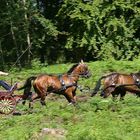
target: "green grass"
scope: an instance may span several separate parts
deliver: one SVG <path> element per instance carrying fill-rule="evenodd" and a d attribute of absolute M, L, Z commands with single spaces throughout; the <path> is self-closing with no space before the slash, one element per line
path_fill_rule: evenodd
<path fill-rule="evenodd" d="M 127 94 L 123 102 L 118 101 L 114 102 L 112 101 L 111 97 L 102 100 L 98 94 L 96 97 L 90 97 L 90 94 L 86 93 L 81 93 L 78 89 L 77 93 L 78 99 L 78 106 L 74 107 L 68 104 L 66 100 L 63 96 L 55 95 L 49 95 L 46 99 L 47 107 L 42 107 L 38 101 L 34 104 L 34 108 L 32 113 L 28 113 L 28 101 L 24 107 L 21 103 L 17 105 L 17 110 L 26 113 L 20 116 L 7 115 L 0 115 L 0 139 L 3 140 L 54 140 L 62 139 L 69 140 L 140 140 L 140 99 L 133 95 Z M 87 79 L 81 79 L 78 83 L 85 86 L 87 85 L 94 88 L 96 82 L 100 76 L 109 72 L 114 71 L 126 73 L 137 72 L 140 68 L 140 64 L 138 61 L 132 62 L 117 61 L 119 62 L 92 62 L 88 64 L 93 74 L 91 78 Z M 23 83 L 27 77 L 39 73 L 62 73 L 67 71 L 73 64 L 59 64 L 61 65 L 56 65 L 44 67 L 36 67 L 32 69 L 26 69 L 19 72 L 15 70 L 11 71 L 10 75 L 7 77 L 2 77 L 3 80 L 10 82 L 12 77 L 13 82 L 19 82 Z M 43 128 L 52 128 L 63 129 L 65 132 L 62 137 L 58 137 L 51 135 L 41 133 Z M 18 94 L 22 94 L 22 92 L 15 92 Z"/>

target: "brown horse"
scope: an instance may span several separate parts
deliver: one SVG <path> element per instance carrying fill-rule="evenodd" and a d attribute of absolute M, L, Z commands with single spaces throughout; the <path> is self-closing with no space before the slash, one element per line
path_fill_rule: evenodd
<path fill-rule="evenodd" d="M 71 69 L 66 73 L 61 75 L 56 75 L 52 74 L 52 75 L 45 74 L 41 74 L 37 76 L 33 76 L 27 79 L 23 87 L 19 88 L 19 90 L 24 89 L 24 93 L 23 98 L 25 100 L 30 97 L 31 101 L 32 102 L 37 99 L 39 98 L 41 99 L 40 101 L 42 105 L 45 105 L 45 99 L 48 94 L 53 92 L 54 93 L 60 94 L 64 95 L 66 99 L 67 99 L 69 103 L 75 104 L 76 102 L 76 94 L 77 84 L 79 77 L 82 77 L 87 78 L 91 75 L 87 65 L 81 60 L 82 61 L 77 64 L 73 65 Z M 36 94 L 33 96 L 31 96 L 31 88 L 33 84 L 34 90 L 37 94 Z M 33 80 L 33 83 L 30 82 Z"/>
<path fill-rule="evenodd" d="M 101 91 L 101 96 L 105 98 L 108 97 L 111 93 L 113 97 L 114 100 L 119 94 L 120 96 L 120 100 L 123 100 L 126 93 L 127 92 L 133 93 L 137 95 L 138 96 L 140 96 L 140 73 L 125 74 L 115 73 L 111 73 L 111 74 L 104 76 L 101 77 L 98 81 L 95 88 L 94 87 L 94 91 L 93 91 L 91 96 L 92 96 L 96 95 L 99 90 L 100 90 L 102 79 L 103 81 L 103 89 Z"/>

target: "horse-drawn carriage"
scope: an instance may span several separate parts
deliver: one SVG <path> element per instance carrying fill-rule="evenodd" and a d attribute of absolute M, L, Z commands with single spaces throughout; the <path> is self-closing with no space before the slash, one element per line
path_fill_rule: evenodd
<path fill-rule="evenodd" d="M 109 96 L 111 93 L 113 97 L 114 98 L 119 95 L 121 100 L 123 99 L 127 91 L 136 94 L 139 98 L 140 96 L 140 73 L 126 74 L 114 73 L 104 76 L 101 77 L 98 81 L 94 89 L 90 89 L 89 87 L 84 87 L 84 88 L 78 85 L 78 81 L 80 77 L 83 78 L 89 78 L 91 75 L 90 70 L 89 70 L 87 65 L 82 61 L 77 64 L 73 65 L 66 73 L 60 75 L 52 74 L 41 74 L 37 76 L 32 76 L 26 79 L 25 84 L 20 88 L 17 89 L 19 90 L 24 89 L 23 95 L 15 95 L 14 92 L 17 88 L 17 84 L 10 86 L 6 83 L 4 81 L 4 83 L 0 81 L 0 85 L 2 85 L 5 89 L 5 91 L 0 91 L 0 113 L 7 114 L 13 113 L 19 100 L 23 100 L 24 105 L 26 100 L 29 100 L 29 108 L 33 108 L 33 102 L 39 98 L 42 105 L 46 105 L 45 100 L 46 96 L 50 93 L 54 93 L 63 95 L 67 100 L 70 104 L 76 105 L 76 91 L 78 87 L 81 91 L 88 91 L 88 93 L 92 93 L 91 97 L 92 96 L 96 95 L 98 91 L 101 90 L 101 94 L 104 98 Z M 102 90 L 100 88 L 102 79 L 105 79 Z M 36 93 L 32 94 L 31 90 L 33 86 L 35 92 Z"/>
<path fill-rule="evenodd" d="M 12 87 L 10 86 L 6 83 L 2 81 L 2 83 L 0 83 L 6 90 L 4 91 L 0 91 L 0 112 L 5 114 L 9 114 L 15 111 L 16 105 L 17 103 L 20 99 L 24 101 L 21 103 L 25 104 L 25 100 L 29 100 L 29 107 L 32 108 L 33 108 L 33 101 L 37 100 L 35 99 L 40 99 L 40 103 L 43 105 L 45 105 L 45 97 L 50 93 L 55 93 L 59 94 L 64 95 L 68 102 L 73 104 L 74 106 L 76 103 L 76 89 L 80 87 L 78 85 L 77 83 L 80 77 L 85 78 L 87 78 L 91 76 L 90 72 L 87 65 L 81 60 L 82 61 L 78 63 L 73 65 L 66 73 L 60 75 L 48 74 L 41 74 L 37 76 L 32 76 L 27 79 L 23 87 L 17 89 L 19 90 L 24 89 L 23 95 L 15 95 L 14 92 L 17 88 L 17 84 L 13 85 Z M 37 94 L 32 94 L 31 89 L 32 85 L 33 86 L 36 93 Z M 80 90 L 82 90 L 81 87 Z M 34 81 L 33 83 L 31 82 Z M 43 83 L 42 81 L 43 79 Z"/>
<path fill-rule="evenodd" d="M 17 103 L 19 100 L 19 99 L 23 98 L 19 95 L 15 95 L 14 92 L 17 88 L 17 83 L 12 86 L 8 85 L 6 82 L 0 81 L 1 82 L 4 89 L 5 90 L 0 90 L 0 113 L 5 114 L 9 114 L 14 112 L 16 108 Z"/>

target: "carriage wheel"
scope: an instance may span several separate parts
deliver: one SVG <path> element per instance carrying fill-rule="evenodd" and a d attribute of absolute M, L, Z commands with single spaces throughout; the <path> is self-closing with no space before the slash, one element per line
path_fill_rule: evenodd
<path fill-rule="evenodd" d="M 3 114 L 9 114 L 14 112 L 16 107 L 16 100 L 11 96 L 0 96 L 0 112 Z"/>

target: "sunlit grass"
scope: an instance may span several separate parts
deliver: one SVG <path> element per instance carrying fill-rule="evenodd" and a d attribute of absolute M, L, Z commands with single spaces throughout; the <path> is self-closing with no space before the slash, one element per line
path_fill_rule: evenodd
<path fill-rule="evenodd" d="M 29 113 L 28 106 L 28 101 L 24 107 L 21 103 L 17 105 L 17 110 L 22 112 L 24 114 L 19 116 L 7 115 L 0 115 L 0 140 L 25 140 L 34 139 L 41 140 L 52 139 L 48 134 L 40 135 L 42 128 L 54 128 L 63 129 L 67 132 L 64 135 L 63 139 L 72 140 L 140 140 L 140 109 L 139 102 L 140 104 L 140 99 L 133 95 L 127 94 L 124 101 L 120 102 L 120 101 L 113 102 L 111 98 L 103 99 L 98 95 L 94 97 L 90 97 L 90 93 L 81 93 L 78 89 L 77 93 L 78 99 L 78 106 L 76 107 L 69 105 L 64 96 L 60 95 L 49 95 L 46 99 L 47 106 L 42 107 L 39 101 L 35 102 L 33 111 Z M 134 62 L 105 62 L 93 62 L 88 64 L 93 74 L 91 78 L 87 79 L 83 79 L 78 82 L 84 86 L 88 85 L 91 89 L 94 88 L 95 84 L 99 77 L 111 71 L 115 71 L 119 72 L 123 71 L 123 73 L 137 72 L 139 70 L 140 66 L 135 65 L 134 68 Z M 58 74 L 66 72 L 73 64 L 60 64 L 62 65 L 57 65 L 42 67 L 35 69 L 30 70 L 30 69 L 18 72 L 14 71 L 10 73 L 9 77 L 3 77 L 4 80 L 9 81 L 13 78 L 13 82 L 24 82 L 26 78 L 35 74 L 42 73 L 54 73 Z M 18 94 L 23 94 L 21 93 L 15 92 Z M 57 137 L 53 139 L 58 139 Z"/>

